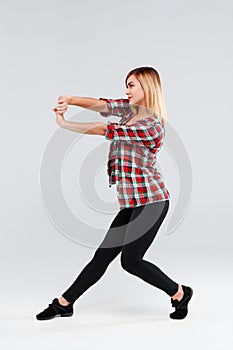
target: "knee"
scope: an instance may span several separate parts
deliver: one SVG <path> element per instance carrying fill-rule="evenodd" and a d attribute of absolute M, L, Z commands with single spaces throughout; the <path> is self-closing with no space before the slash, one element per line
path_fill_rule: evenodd
<path fill-rule="evenodd" d="M 133 273 L 135 271 L 137 262 L 134 259 L 130 258 L 126 255 L 122 254 L 121 257 L 121 264 L 122 268 L 128 272 Z"/>

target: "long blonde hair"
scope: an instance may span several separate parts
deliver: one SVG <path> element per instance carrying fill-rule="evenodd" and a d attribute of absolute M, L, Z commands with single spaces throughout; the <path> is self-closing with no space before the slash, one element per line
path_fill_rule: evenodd
<path fill-rule="evenodd" d="M 146 67 L 139 67 L 132 70 L 128 73 L 125 79 L 125 84 L 127 89 L 127 80 L 131 75 L 135 75 L 135 76 L 141 85 L 145 95 L 146 108 L 155 115 L 157 116 L 162 124 L 165 125 L 167 118 L 166 106 L 165 105 L 162 87 L 161 80 L 158 72 L 153 67 L 149 67 L 145 66 Z M 133 106 L 132 104 L 131 108 L 134 113 L 138 112 L 139 106 Z"/>

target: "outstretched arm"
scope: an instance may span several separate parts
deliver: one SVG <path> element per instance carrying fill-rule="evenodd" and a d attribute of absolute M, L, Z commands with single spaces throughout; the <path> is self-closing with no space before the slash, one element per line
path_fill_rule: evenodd
<path fill-rule="evenodd" d="M 65 121 L 65 123 L 63 123 L 62 128 L 81 133 L 85 134 L 96 135 L 100 135 L 104 136 L 106 132 L 106 128 L 107 128 L 106 124 L 98 122 L 86 122 L 88 123 L 82 122 L 73 122 Z"/>
<path fill-rule="evenodd" d="M 62 128 L 81 133 L 85 134 L 96 135 L 100 135 L 104 136 L 106 132 L 107 128 L 107 125 L 101 122 L 70 122 L 64 119 L 64 118 L 63 114 L 57 113 L 56 114 L 56 121 Z"/>
<path fill-rule="evenodd" d="M 52 110 L 61 114 L 65 113 L 67 111 L 68 105 L 73 105 L 78 106 L 84 108 L 93 110 L 97 112 L 108 113 L 109 111 L 108 105 L 107 105 L 106 101 L 93 98 L 89 97 L 66 96 L 65 96 L 59 96 L 58 101 L 58 105 Z"/>

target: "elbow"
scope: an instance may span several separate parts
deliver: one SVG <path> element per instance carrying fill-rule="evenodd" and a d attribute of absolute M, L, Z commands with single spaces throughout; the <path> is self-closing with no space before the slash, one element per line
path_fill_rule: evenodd
<path fill-rule="evenodd" d="M 105 136 L 107 129 L 107 125 L 105 124 L 102 125 L 101 135 L 104 136 Z"/>

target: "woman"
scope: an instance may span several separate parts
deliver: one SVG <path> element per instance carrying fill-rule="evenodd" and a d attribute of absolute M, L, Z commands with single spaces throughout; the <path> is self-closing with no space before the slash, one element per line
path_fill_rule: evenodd
<path fill-rule="evenodd" d="M 188 312 L 188 305 L 193 293 L 192 287 L 178 284 L 171 279 L 155 265 L 143 259 L 144 254 L 153 241 L 160 227 L 168 212 L 170 195 L 156 167 L 156 155 L 162 146 L 165 133 L 165 126 L 167 118 L 160 77 L 158 72 L 153 67 L 140 67 L 132 70 L 127 74 L 125 81 L 127 98 L 111 99 L 101 98 L 97 99 L 85 97 L 65 96 L 58 98 L 58 104 L 53 110 L 56 114 L 56 122 L 63 128 L 81 133 L 105 136 L 105 139 L 111 141 L 109 154 L 108 165 L 109 186 L 115 183 L 120 206 L 120 210 L 113 221 L 103 241 L 98 248 L 90 262 L 84 268 L 69 288 L 64 292 L 60 298 L 55 298 L 47 308 L 35 317 L 39 320 L 46 320 L 58 316 L 65 317 L 73 315 L 73 304 L 86 290 L 100 279 L 111 262 L 121 253 L 121 263 L 123 268 L 130 273 L 140 278 L 146 282 L 162 290 L 170 296 L 172 305 L 176 310 L 168 316 L 173 319 L 184 319 Z M 70 104 L 98 111 L 105 118 L 113 115 L 121 117 L 120 123 L 111 122 L 105 123 L 96 122 L 86 123 L 69 122 L 65 120 L 63 115 Z"/>

